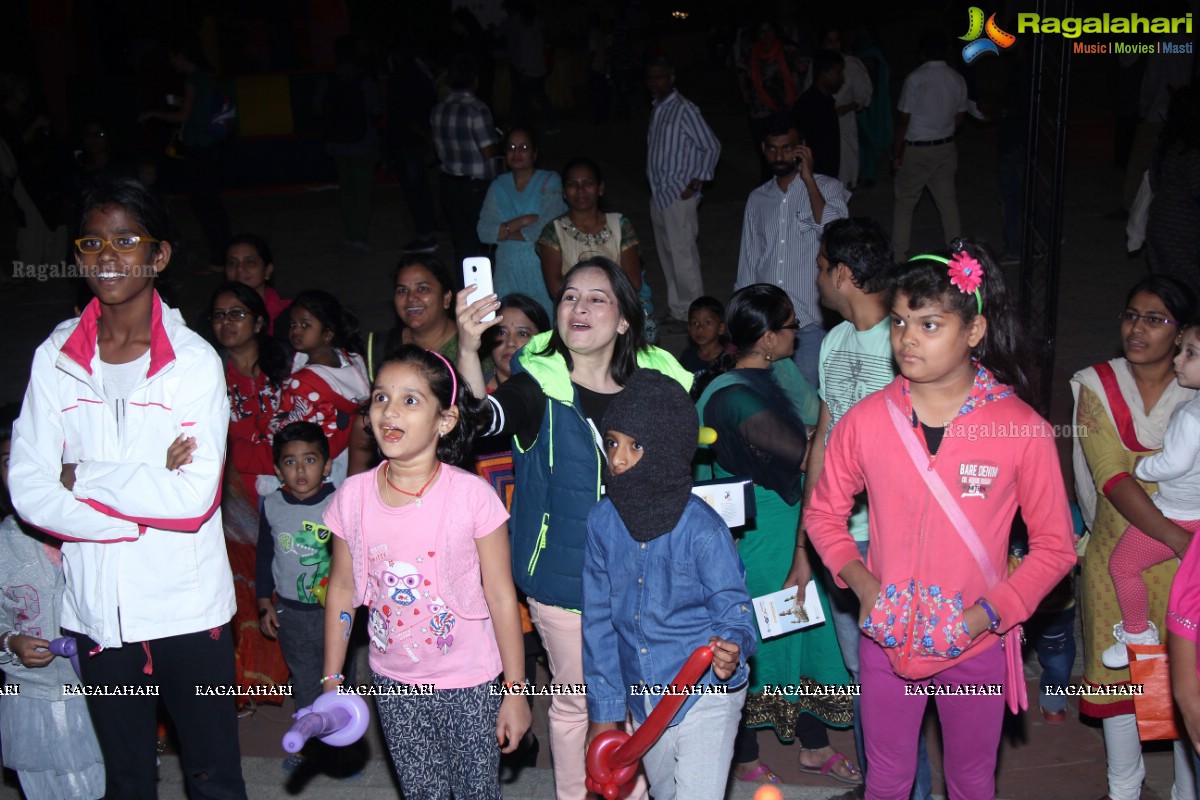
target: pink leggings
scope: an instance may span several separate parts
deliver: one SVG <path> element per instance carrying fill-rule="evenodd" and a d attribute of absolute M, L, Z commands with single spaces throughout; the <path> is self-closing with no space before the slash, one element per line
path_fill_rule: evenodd
<path fill-rule="evenodd" d="M 1005 678 L 1004 652 L 998 644 L 975 656 L 961 661 L 947 660 L 947 668 L 927 678 L 909 681 L 895 674 L 882 647 L 870 640 L 860 642 L 861 714 L 867 753 L 866 800 L 909 800 L 917 768 L 918 736 L 929 697 L 923 694 L 906 695 L 904 687 L 1003 685 Z M 944 768 L 948 796 L 952 798 L 995 798 L 995 771 L 1005 704 L 1002 693 L 994 694 L 936 695 L 935 700 L 943 734 Z"/>
<path fill-rule="evenodd" d="M 1148 627 L 1148 591 L 1141 575 L 1143 571 L 1178 556 L 1171 548 L 1146 534 L 1130 524 L 1109 556 L 1109 571 L 1121 611 L 1124 631 L 1133 634 L 1145 632 Z M 1200 526 L 1200 519 L 1188 521 L 1171 519 L 1175 524 L 1194 534 Z"/>
<path fill-rule="evenodd" d="M 582 695 L 553 695 L 548 713 L 551 751 L 556 800 L 585 800 L 589 795 L 585 786 L 585 756 L 589 723 L 586 697 Z M 552 684 L 584 684 L 581 614 L 539 602 L 529 597 L 530 618 L 538 631 L 547 654 Z M 647 783 L 640 770 L 632 788 L 625 800 L 647 800 Z"/>

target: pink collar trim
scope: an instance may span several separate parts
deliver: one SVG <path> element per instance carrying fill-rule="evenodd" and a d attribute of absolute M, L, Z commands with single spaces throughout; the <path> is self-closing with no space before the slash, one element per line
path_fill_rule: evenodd
<path fill-rule="evenodd" d="M 98 344 L 98 324 L 101 314 L 101 307 L 98 299 L 93 299 L 81 314 L 79 323 L 63 345 L 61 352 L 81 367 L 91 376 L 92 373 L 91 363 L 95 356 Z M 167 365 L 175 360 L 175 353 L 167 335 L 163 320 L 162 302 L 156 291 L 152 308 L 150 352 L 150 362 L 147 377 L 153 377 Z"/>

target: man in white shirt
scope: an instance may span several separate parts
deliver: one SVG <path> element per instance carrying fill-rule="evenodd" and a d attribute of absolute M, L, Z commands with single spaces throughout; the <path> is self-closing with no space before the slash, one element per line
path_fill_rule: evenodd
<path fill-rule="evenodd" d="M 840 31 L 835 28 L 826 32 L 822 40 L 822 47 L 840 53 L 844 60 L 844 81 L 834 97 L 840 128 L 840 153 L 838 177 L 851 191 L 857 186 L 859 169 L 859 144 L 857 112 L 869 106 L 872 100 L 873 88 L 867 68 L 860 59 L 846 51 Z"/>
<path fill-rule="evenodd" d="M 961 233 L 955 186 L 957 151 L 953 137 L 968 108 L 967 86 L 963 77 L 946 63 L 947 40 L 942 32 L 930 31 L 922 35 L 920 43 L 924 62 L 905 79 L 898 103 L 899 121 L 896 129 L 892 155 L 895 171 L 894 193 L 895 201 L 892 235 L 896 261 L 906 261 L 911 241 L 912 215 L 925 187 L 929 188 L 941 218 L 944 242 L 948 243 Z"/>
<path fill-rule="evenodd" d="M 762 149 L 774 177 L 751 193 L 746 205 L 735 290 L 756 283 L 768 283 L 783 288 L 791 299 L 799 328 L 793 359 L 801 373 L 815 388 L 818 384 L 817 361 L 824 333 L 816 283 L 818 250 L 824 225 L 848 215 L 849 194 L 838 179 L 813 173 L 813 153 L 803 139 L 794 116 L 782 112 L 770 118 Z"/>

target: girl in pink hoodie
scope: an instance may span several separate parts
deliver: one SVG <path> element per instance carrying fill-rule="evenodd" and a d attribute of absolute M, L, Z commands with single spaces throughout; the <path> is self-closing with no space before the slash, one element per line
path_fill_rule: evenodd
<path fill-rule="evenodd" d="M 1033 613 L 1039 602 L 1074 564 L 1071 521 L 1051 427 L 1015 393 L 1026 386 L 1019 356 L 1016 314 L 1010 309 L 1000 270 L 988 252 L 970 241 L 955 240 L 951 252 L 917 256 L 896 272 L 891 293 L 893 351 L 901 373 L 890 386 L 861 400 L 833 427 L 824 468 L 804 518 L 809 536 L 839 585 L 851 587 L 861 601 L 861 631 L 874 642 L 861 647 L 862 712 L 868 764 L 867 800 L 906 800 L 914 779 L 918 735 L 929 695 L 935 695 L 943 733 L 947 792 L 953 798 L 995 797 L 994 774 L 1007 688 L 1011 708 L 1024 698 L 1023 674 L 1000 640 Z M 865 489 L 868 494 L 871 538 L 866 565 L 846 527 L 855 496 Z M 1010 575 L 1006 561 L 1011 524 L 1018 506 L 1029 530 L 1029 553 Z"/>

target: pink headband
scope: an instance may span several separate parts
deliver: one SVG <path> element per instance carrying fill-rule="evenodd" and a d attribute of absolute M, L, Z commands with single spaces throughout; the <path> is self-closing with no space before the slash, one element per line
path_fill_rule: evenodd
<path fill-rule="evenodd" d="M 444 363 L 448 370 L 452 381 L 452 392 L 450 402 L 450 406 L 454 406 L 457 398 L 457 376 L 454 368 L 444 356 L 438 352 L 430 349 L 428 352 L 435 356 Z"/>

